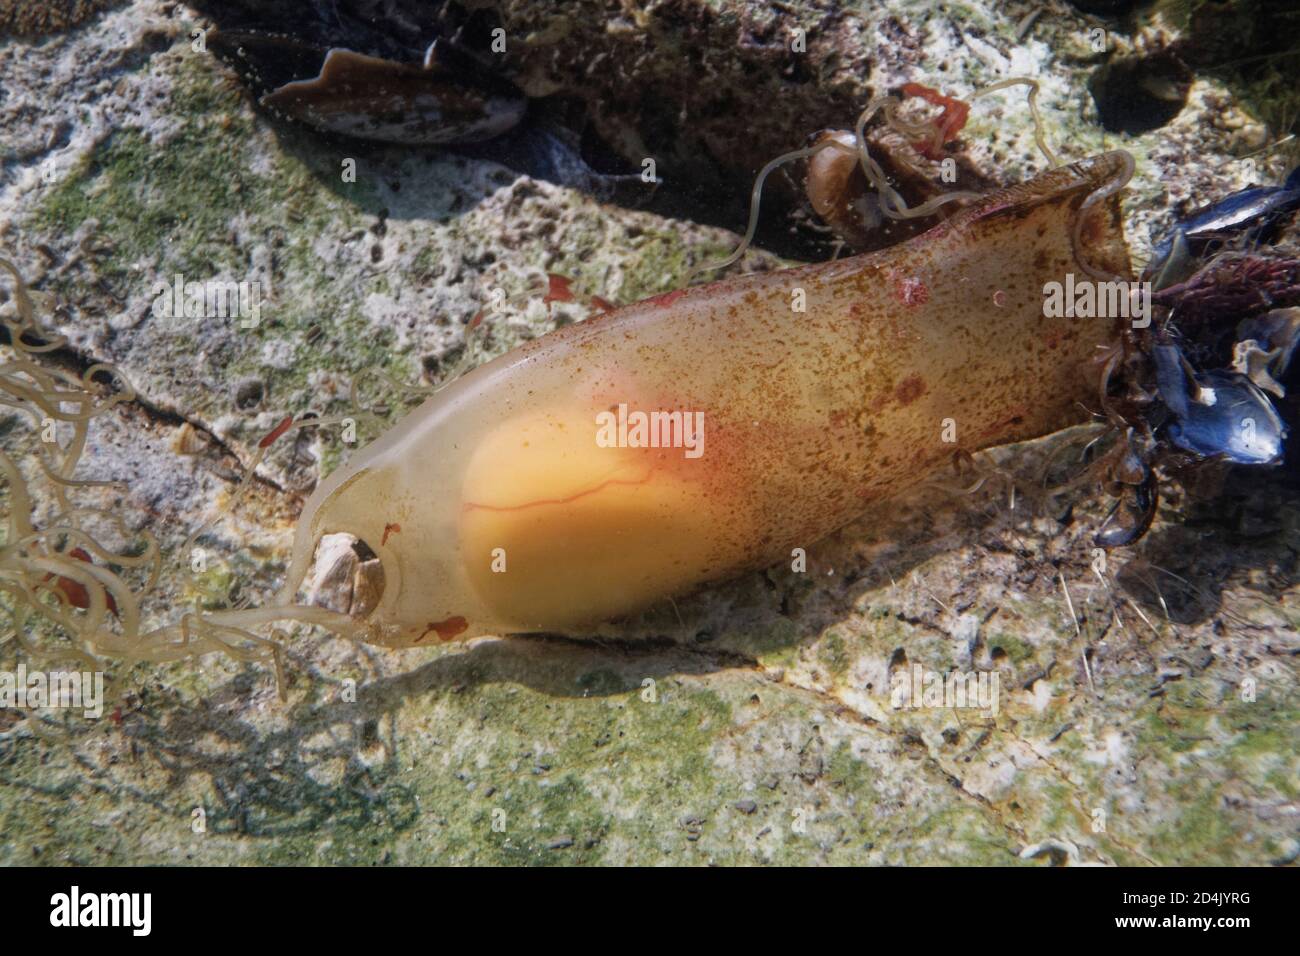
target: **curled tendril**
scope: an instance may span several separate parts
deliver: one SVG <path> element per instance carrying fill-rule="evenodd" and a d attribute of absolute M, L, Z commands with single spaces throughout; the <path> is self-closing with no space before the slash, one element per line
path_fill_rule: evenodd
<path fill-rule="evenodd" d="M 723 260 L 693 268 L 688 277 L 688 284 L 693 283 L 699 275 L 728 267 L 738 261 L 751 246 L 757 229 L 762 190 L 767 177 L 776 169 L 790 162 L 811 158 L 826 148 L 856 153 L 863 173 L 870 187 L 878 194 L 881 212 L 890 219 L 903 220 L 929 216 L 946 204 L 978 198 L 980 194 L 972 191 L 953 191 L 933 198 L 917 206 L 909 207 L 901 195 L 890 183 L 882 167 L 870 154 L 865 133 L 867 125 L 880 112 L 886 126 L 913 141 L 933 141 L 936 135 L 934 123 L 923 120 L 911 121 L 900 115 L 901 99 L 891 95 L 880 95 L 871 99 L 859 115 L 854 126 L 854 145 L 848 145 L 829 137 L 814 145 L 784 153 L 768 162 L 757 175 L 751 191 L 747 229 L 738 247 Z M 996 82 L 977 91 L 971 98 L 975 99 L 1014 85 L 1028 86 L 1028 103 L 1034 127 L 1035 142 L 1051 167 L 1060 166 L 1060 160 L 1047 143 L 1044 123 L 1037 104 L 1040 84 L 1032 78 L 1015 77 Z M 1123 187 L 1124 182 L 1086 202 L 1085 209 Z"/>
<path fill-rule="evenodd" d="M 1082 253 L 1082 232 L 1090 210 L 1126 187 L 1135 173 L 1135 161 L 1131 154 L 1121 150 L 1112 154 L 1119 158 L 1120 166 L 1113 177 L 1087 196 L 1078 209 L 1071 235 L 1071 241 L 1076 261 L 1081 268 L 1095 279 L 1106 281 L 1127 281 L 1125 277 L 1093 266 Z"/>
<path fill-rule="evenodd" d="M 145 629 L 141 601 L 159 584 L 163 560 L 157 539 L 146 530 L 132 530 L 121 513 L 74 503 L 71 496 L 89 488 L 120 487 L 119 483 L 79 478 L 74 474 L 86 447 L 91 422 L 137 394 L 125 374 L 110 364 L 95 364 L 79 374 L 33 361 L 33 356 L 52 353 L 66 345 L 67 339 L 43 327 L 37 318 L 35 302 L 17 267 L 0 257 L 0 269 L 11 277 L 11 313 L 0 318 L 9 339 L 0 358 L 0 405 L 40 435 L 27 459 L 36 463 L 25 471 L 7 449 L 0 449 L 0 646 L 12 642 L 34 660 L 73 660 L 98 667 L 105 658 L 158 662 L 180 660 L 216 650 L 236 659 L 271 662 L 282 689 L 283 631 L 272 630 L 273 638 L 254 633 L 253 628 L 288 621 L 323 627 L 343 637 L 360 638 L 366 625 L 325 609 L 294 605 L 283 599 L 271 608 L 188 612 L 175 623 Z M 227 508 L 238 500 L 267 448 L 263 444 Z M 290 424 L 296 427 L 329 424 L 335 419 L 308 419 Z M 55 649 L 36 635 L 63 637 Z M 124 543 L 117 548 L 105 543 L 104 533 Z M 192 543 L 204 528 L 189 537 Z"/>
<path fill-rule="evenodd" d="M 740 259 L 751 245 L 757 228 L 761 199 L 761 192 L 767 177 L 772 171 L 789 162 L 812 157 L 828 145 L 824 143 L 815 146 L 802 148 L 785 153 L 768 162 L 757 175 L 751 191 L 748 226 L 745 234 L 737 248 L 723 260 L 717 262 L 695 267 L 688 276 L 688 285 L 701 274 L 726 268 Z"/>
<path fill-rule="evenodd" d="M 929 137 L 933 132 L 929 123 L 909 123 L 896 113 L 902 102 L 896 97 L 886 95 L 873 98 L 859 115 L 854 130 L 860 166 L 869 184 L 879 194 L 881 211 L 890 219 L 901 220 L 929 216 L 943 205 L 956 201 L 978 198 L 979 194 L 971 191 L 956 191 L 944 194 L 915 207 L 908 207 L 900 193 L 889 184 L 887 175 L 877 161 L 870 155 L 865 135 L 866 126 L 877 112 L 883 112 L 886 125 L 910 139 Z M 830 144 L 841 149 L 847 149 L 843 144 Z"/>
<path fill-rule="evenodd" d="M 1040 84 L 1033 78 L 1015 77 L 999 81 L 982 88 L 970 96 L 972 100 L 980 98 L 988 94 L 1016 85 L 1028 86 L 1027 100 L 1034 127 L 1035 143 L 1051 167 L 1061 166 L 1061 161 L 1049 146 L 1045 134 L 1045 126 L 1036 101 L 1040 91 Z"/>

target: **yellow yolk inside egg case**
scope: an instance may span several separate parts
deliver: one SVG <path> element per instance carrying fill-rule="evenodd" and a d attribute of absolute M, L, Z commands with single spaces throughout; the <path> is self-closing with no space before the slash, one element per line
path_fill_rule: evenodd
<path fill-rule="evenodd" d="M 470 460 L 464 480 L 459 531 L 461 553 L 471 584 L 499 619 L 520 630 L 592 623 L 678 590 L 705 575 L 719 559 L 715 531 L 726 519 L 726 503 L 706 476 L 708 450 L 693 459 L 683 443 L 704 412 L 655 413 L 621 406 L 595 413 L 590 405 L 573 404 L 527 414 L 506 422 L 486 436 Z M 642 424 L 649 420 L 663 425 L 653 437 Z M 666 448 L 641 443 L 663 437 Z"/>

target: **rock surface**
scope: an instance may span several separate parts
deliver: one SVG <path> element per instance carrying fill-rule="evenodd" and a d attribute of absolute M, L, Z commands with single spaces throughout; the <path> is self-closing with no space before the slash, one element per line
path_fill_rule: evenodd
<path fill-rule="evenodd" d="M 505 862 L 1270 864 L 1294 862 L 1299 809 L 1296 674 L 1300 497 L 1279 475 L 1235 476 L 1215 505 L 1173 497 L 1147 540 L 1095 572 L 1087 522 L 1025 517 L 999 492 L 976 500 L 925 490 L 809 547 L 806 571 L 778 568 L 704 591 L 595 640 L 487 639 L 434 651 L 388 652 L 299 631 L 289 645 L 285 703 L 266 669 L 219 659 L 112 670 L 120 701 L 98 722 L 62 711 L 0 711 L 0 863 Z M 574 276 L 575 287 L 621 303 L 682 286 L 692 265 L 726 255 L 736 237 L 719 229 L 612 206 L 479 158 L 345 145 L 267 120 L 253 108 L 230 72 L 189 41 L 202 15 L 176 2 L 131 0 L 65 29 L 0 43 L 0 247 L 55 304 L 69 362 L 116 362 L 142 397 L 96 423 L 80 474 L 126 481 L 128 493 L 99 495 L 174 549 L 228 498 L 260 440 L 285 414 L 353 412 L 352 389 L 390 411 L 379 423 L 358 417 L 361 442 L 463 357 L 466 325 L 497 287 L 514 296 L 549 272 Z M 627 158 L 663 152 L 666 175 L 687 175 L 703 155 L 715 177 L 743 176 L 826 121 L 846 124 L 869 93 L 915 79 L 959 96 L 1007 75 L 1038 75 L 1050 137 L 1070 157 L 1121 144 L 1139 159 L 1126 215 L 1135 254 L 1175 210 L 1283 172 L 1278 152 L 1238 161 L 1270 138 L 1263 121 L 1222 81 L 1195 77 L 1180 112 L 1156 129 L 1120 136 L 1100 126 L 1087 83 L 1100 63 L 1169 46 L 1184 26 L 1157 8 L 1127 22 L 1095 21 L 1058 4 L 1025 27 L 1034 4 L 794 3 L 682 0 L 607 19 L 603 5 L 514 2 L 485 3 L 521 46 L 512 63 L 530 95 L 583 95 L 606 108 L 596 121 Z M 263 602 L 279 580 L 302 496 L 350 450 L 337 429 L 277 443 L 246 500 L 215 527 L 208 570 L 194 579 L 169 570 L 152 613 L 169 620 L 185 605 Z M 1040 166 L 1020 92 L 978 100 L 963 138 L 962 163 L 997 182 L 1019 179 Z M 163 319 L 154 314 L 155 282 L 186 279 L 264 282 L 259 322 Z M 973 670 L 998 679 L 997 709 L 891 706 L 891 686 L 917 675 Z M 585 311 L 533 302 L 492 327 L 470 357 L 499 353 Z M 995 458 L 1027 468 L 1076 435 L 999 451 Z M 792 54 L 785 39 L 797 25 L 808 31 L 808 60 Z M 649 117 L 713 118 L 671 125 L 659 147 Z M 750 152 L 737 151 L 735 116 L 754 121 Z M 639 111 L 626 94 L 639 83 L 654 107 Z M 742 268 L 773 268 L 776 257 L 755 251 Z M 683 61 L 718 83 L 683 82 Z M 1075 514 L 1096 518 L 1106 502 L 1085 500 Z M 1106 30 L 1105 52 L 1090 46 L 1092 29 Z M 0 670 L 19 660 L 2 645 Z"/>

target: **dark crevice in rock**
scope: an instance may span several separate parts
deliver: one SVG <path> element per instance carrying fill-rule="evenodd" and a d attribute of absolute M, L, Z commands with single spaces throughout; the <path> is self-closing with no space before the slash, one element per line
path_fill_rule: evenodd
<path fill-rule="evenodd" d="M 871 92 L 864 82 L 869 70 L 857 33 L 858 15 L 829 5 L 814 11 L 815 20 L 792 9 L 728 2 L 719 7 L 699 0 L 671 0 L 632 14 L 593 0 L 553 6 L 494 0 L 472 4 L 442 0 L 335 0 L 307 4 L 259 0 L 200 0 L 194 5 L 223 30 L 258 30 L 291 37 L 295 43 L 345 47 L 406 62 L 418 62 L 431 39 L 447 38 L 518 86 L 532 101 L 526 123 L 554 124 L 557 115 L 576 141 L 582 158 L 595 172 L 639 175 L 650 158 L 662 183 L 657 190 L 631 189 L 599 198 L 673 217 L 744 231 L 754 177 L 768 160 L 803 145 L 808 135 L 824 127 L 850 127 Z M 807 259 L 828 258 L 835 244 L 808 224 L 799 172 L 769 176 L 757 244 L 778 253 Z M 519 166 L 508 154 L 519 142 L 503 137 L 500 161 Z M 493 52 L 494 31 L 504 30 L 505 53 Z M 492 159 L 492 142 L 473 149 L 473 155 Z"/>
<path fill-rule="evenodd" d="M 1154 55 L 1116 59 L 1099 68 L 1089 79 L 1089 90 L 1096 104 L 1101 123 L 1108 132 L 1136 135 L 1163 127 L 1175 119 L 1185 106 L 1193 77 L 1186 65 L 1173 52 L 1163 51 Z"/>

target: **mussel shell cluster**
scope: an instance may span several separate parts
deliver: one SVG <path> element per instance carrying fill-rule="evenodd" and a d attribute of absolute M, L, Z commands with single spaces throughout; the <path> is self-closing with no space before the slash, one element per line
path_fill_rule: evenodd
<path fill-rule="evenodd" d="M 1145 348 L 1155 367 L 1156 389 L 1167 417 L 1161 435 L 1173 447 L 1197 457 L 1254 465 L 1272 465 L 1283 461 L 1288 428 L 1274 403 L 1286 397 L 1285 385 L 1300 336 L 1300 261 L 1263 247 L 1300 205 L 1300 168 L 1281 185 L 1244 189 L 1200 208 L 1179 222 L 1155 247 L 1154 256 L 1144 275 L 1154 284 L 1163 319 Z"/>

